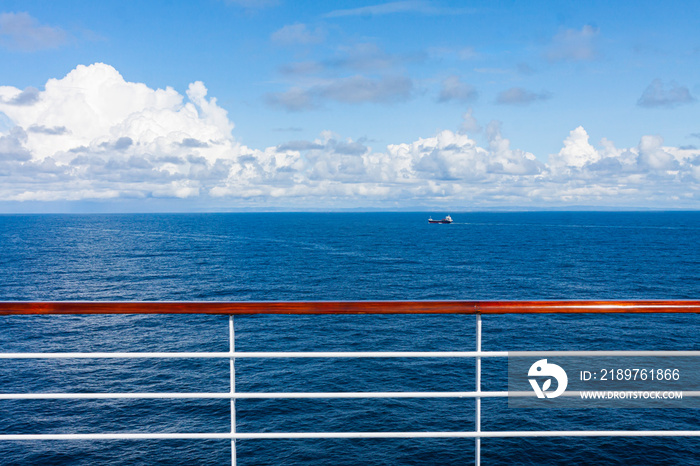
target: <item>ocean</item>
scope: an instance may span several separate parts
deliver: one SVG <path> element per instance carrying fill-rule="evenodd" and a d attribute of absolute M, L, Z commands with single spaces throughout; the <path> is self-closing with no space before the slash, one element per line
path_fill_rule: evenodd
<path fill-rule="evenodd" d="M 700 212 L 576 212 L 450 213 L 456 222 L 450 225 L 428 225 L 428 213 L 274 213 L 214 214 L 0 215 L 0 301 L 92 300 L 191 301 L 443 300 L 529 300 L 700 299 Z M 474 350 L 475 316 L 359 316 L 243 316 L 235 318 L 237 351 L 423 351 Z M 22 316 L 0 317 L 0 352 L 78 351 L 228 351 L 228 319 L 224 316 Z M 240 391 L 473 391 L 475 362 L 470 359 L 407 359 L 236 360 L 236 389 Z M 237 400 L 238 432 L 474 430 L 474 399 L 338 399 L 330 400 Z M 510 350 L 629 349 L 700 350 L 700 315 L 516 315 L 483 317 L 483 350 Z M 0 434 L 120 432 L 229 432 L 228 400 L 0 400 Z M 0 367 L 0 392 L 228 392 L 228 360 L 66 360 L 5 360 Z M 340 439 L 336 440 L 246 440 L 237 442 L 238 465 L 452 465 L 473 463 L 474 439 Z M 700 438 L 553 438 L 547 439 L 482 439 L 482 464 L 700 464 Z M 229 441 L 157 441 L 0 441 L 0 465 L 229 464 Z M 504 398 L 482 401 L 482 430 L 698 430 L 700 414 L 696 409 L 512 409 Z M 483 360 L 483 390 L 506 390 L 507 363 L 503 360 Z"/>

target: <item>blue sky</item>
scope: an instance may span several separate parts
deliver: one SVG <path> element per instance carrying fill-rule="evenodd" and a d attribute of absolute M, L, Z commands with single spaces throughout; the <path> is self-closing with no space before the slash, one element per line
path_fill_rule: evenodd
<path fill-rule="evenodd" d="M 0 166 L 0 207 L 6 210 L 75 208 L 92 203 L 111 208 L 199 209 L 352 208 L 550 208 L 580 206 L 659 208 L 699 208 L 700 202 L 700 122 L 697 99 L 700 95 L 700 39 L 697 2 L 431 2 L 416 0 L 389 2 L 318 2 L 262 1 L 36 2 L 23 0 L 0 3 Z"/>

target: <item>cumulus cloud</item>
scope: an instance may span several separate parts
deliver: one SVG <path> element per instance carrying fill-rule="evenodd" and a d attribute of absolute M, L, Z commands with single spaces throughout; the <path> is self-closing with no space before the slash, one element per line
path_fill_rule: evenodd
<path fill-rule="evenodd" d="M 12 188 L 0 189 L 0 197 L 7 199 L 43 198 L 73 199 L 78 191 L 92 197 L 147 196 L 171 194 L 177 196 L 198 194 L 201 186 L 202 169 L 187 161 L 188 154 L 205 158 L 210 175 L 219 163 L 235 168 L 234 158 L 241 150 L 231 137 L 233 127 L 224 111 L 216 103 L 216 99 L 206 97 L 207 91 L 201 82 L 192 83 L 187 90 L 187 100 L 171 88 L 153 90 L 140 83 L 128 82 L 112 67 L 100 63 L 89 66 L 79 66 L 62 79 L 49 79 L 43 91 L 37 91 L 31 100 L 18 105 L 15 99 L 25 91 L 7 86 L 0 87 L 0 109 L 14 125 L 11 131 L 2 137 L 2 160 L 8 162 L 1 169 L 18 174 Z M 57 182 L 47 184 L 45 178 L 28 175 L 48 168 Z"/>
<path fill-rule="evenodd" d="M 24 12 L 18 13 L 0 13 L 0 46 L 8 49 L 29 52 L 45 49 L 52 49 L 57 48 L 65 44 L 68 39 L 68 35 L 61 29 L 57 27 L 42 25 L 34 18 Z"/>
<path fill-rule="evenodd" d="M 49 80 L 32 102 L 21 106 L 9 102 L 23 91 L 9 86 L 0 88 L 0 111 L 6 115 L 11 127 L 0 131 L 0 201 L 77 201 L 87 199 L 195 199 L 207 205 L 302 207 L 426 205 L 501 207 L 511 205 L 555 206 L 568 205 L 700 207 L 700 152 L 692 147 L 667 147 L 660 136 L 644 135 L 636 147 L 620 148 L 606 138 L 594 145 L 583 127 L 574 128 L 563 142 L 561 150 L 545 162 L 526 151 L 511 147 L 498 122 L 489 122 L 482 131 L 487 145 L 480 144 L 465 132 L 481 131 L 470 109 L 460 131 L 443 130 L 428 136 L 375 149 L 364 139 L 345 138 L 326 130 L 313 140 L 299 139 L 257 150 L 238 143 L 232 135 L 234 124 L 201 82 L 191 83 L 184 95 L 171 88 L 157 89 L 125 80 L 114 68 L 103 64 L 77 67 L 63 78 Z"/>
<path fill-rule="evenodd" d="M 693 102 L 695 99 L 690 93 L 689 89 L 674 82 L 671 82 L 668 89 L 660 79 L 655 79 L 645 90 L 637 103 L 640 107 L 664 107 L 671 108 L 679 105 Z"/>
<path fill-rule="evenodd" d="M 309 29 L 306 24 L 296 23 L 291 25 L 287 25 L 276 31 L 271 36 L 272 42 L 281 45 L 306 45 L 322 43 L 325 39 L 326 35 L 325 31 L 321 28 Z"/>
<path fill-rule="evenodd" d="M 603 139 L 597 148 L 592 146 L 584 129 L 580 127 L 571 132 L 560 152 L 550 156 L 548 176 L 544 178 L 539 194 L 543 201 L 608 206 L 686 207 L 698 204 L 697 190 L 700 172 L 693 161 L 698 159 L 698 152 L 662 146 L 663 140 L 657 136 L 643 136 L 638 147 L 618 149 L 611 140 Z"/>
<path fill-rule="evenodd" d="M 589 136 L 583 127 L 580 126 L 570 132 L 569 136 L 564 141 L 564 146 L 557 155 L 550 156 L 549 160 L 551 165 L 555 167 L 572 167 L 581 168 L 586 165 L 594 163 L 599 161 L 601 157 L 599 153 L 594 147 L 589 144 Z"/>
<path fill-rule="evenodd" d="M 551 96 L 548 92 L 544 91 L 537 93 L 529 91 L 519 87 L 514 87 L 499 93 L 496 101 L 498 104 L 513 105 L 528 105 L 535 102 L 540 101 L 548 100 Z"/>
<path fill-rule="evenodd" d="M 599 34 L 599 29 L 586 24 L 581 30 L 571 29 L 562 30 L 555 36 L 545 53 L 546 59 L 551 62 L 568 61 L 572 62 L 579 61 L 589 61 L 598 57 L 597 41 Z"/>
<path fill-rule="evenodd" d="M 657 135 L 647 135 L 642 138 L 638 147 L 638 163 L 640 167 L 649 171 L 663 172 L 674 171 L 679 168 L 679 162 L 670 151 L 663 149 L 663 138 Z"/>
<path fill-rule="evenodd" d="M 438 101 L 443 102 L 454 101 L 464 103 L 475 100 L 478 94 L 474 87 L 466 83 L 462 82 L 458 76 L 450 76 L 442 82 Z"/>
<path fill-rule="evenodd" d="M 668 199 L 676 198 L 697 199 L 694 195 L 700 181 L 700 172 L 698 168 L 700 153 L 697 149 L 668 147 L 663 145 L 663 138 L 657 135 L 644 135 L 636 147 L 619 149 L 609 140 L 603 139 L 597 149 L 589 143 L 589 137 L 584 128 L 578 127 L 571 132 L 564 142 L 564 146 L 558 154 L 549 155 L 549 168 L 552 180 L 564 181 L 569 184 L 583 181 L 608 188 L 617 192 L 633 192 L 649 195 L 660 190 L 668 190 Z"/>

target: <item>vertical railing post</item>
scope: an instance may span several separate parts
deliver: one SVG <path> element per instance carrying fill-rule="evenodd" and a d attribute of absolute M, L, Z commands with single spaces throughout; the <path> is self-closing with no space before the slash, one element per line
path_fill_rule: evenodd
<path fill-rule="evenodd" d="M 230 351 L 232 355 L 235 351 L 235 342 L 234 319 L 232 314 L 229 318 L 229 329 Z M 236 434 L 236 416 L 235 399 L 232 395 L 230 402 L 231 433 Z M 233 396 L 235 392 L 235 368 L 233 355 L 230 358 L 230 392 Z M 236 466 L 236 443 L 235 439 L 231 439 L 231 462 L 232 466 Z"/>
<path fill-rule="evenodd" d="M 481 356 L 476 356 L 476 393 L 477 391 L 475 414 L 475 432 L 477 433 L 477 437 L 475 439 L 475 465 L 480 466 L 481 454 L 480 456 L 481 439 L 478 435 L 481 432 L 481 399 L 480 395 L 481 391 Z M 482 331 L 481 314 L 476 314 L 476 351 L 481 352 L 482 348 L 481 341 Z"/>

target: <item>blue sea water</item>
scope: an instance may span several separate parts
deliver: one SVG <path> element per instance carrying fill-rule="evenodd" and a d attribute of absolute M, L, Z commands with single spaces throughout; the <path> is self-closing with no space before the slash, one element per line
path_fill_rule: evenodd
<path fill-rule="evenodd" d="M 549 212 L 545 213 L 453 213 L 453 225 L 429 225 L 424 213 L 327 213 L 94 215 L 0 215 L 0 300 L 239 300 L 374 300 L 685 299 L 700 298 L 700 212 Z M 472 316 L 361 316 L 244 316 L 235 318 L 236 348 L 241 351 L 474 350 L 476 319 Z M 0 316 L 0 351 L 228 351 L 228 321 L 225 316 Z M 474 361 L 470 359 L 236 360 L 237 391 L 468 391 L 474 388 Z M 333 400 L 238 400 L 237 425 L 238 432 L 474 430 L 474 399 L 339 399 Z M 700 349 L 700 315 L 512 315 L 483 317 L 483 350 L 650 349 Z M 0 433 L 179 432 L 229 432 L 228 400 L 90 400 L 48 401 L 0 400 Z M 103 392 L 229 391 L 228 360 L 68 360 L 6 360 L 0 367 L 0 392 Z M 239 440 L 238 465 L 322 464 L 347 465 L 470 465 L 475 454 L 472 439 L 340 440 Z M 559 438 L 555 439 L 483 439 L 483 464 L 700 464 L 699 438 Z M 229 441 L 49 441 L 0 443 L 0 464 L 203 464 L 218 465 L 230 462 Z M 509 408 L 505 399 L 484 399 L 482 406 L 482 430 L 698 430 L 700 413 L 693 409 L 526 410 Z M 507 390 L 505 360 L 483 361 L 483 390 Z"/>

